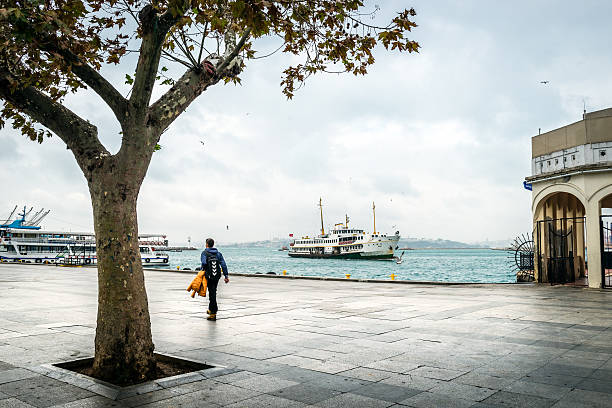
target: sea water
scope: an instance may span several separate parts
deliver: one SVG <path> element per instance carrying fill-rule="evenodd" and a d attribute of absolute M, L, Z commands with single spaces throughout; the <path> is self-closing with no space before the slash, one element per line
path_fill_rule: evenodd
<path fill-rule="evenodd" d="M 271 272 L 281 275 L 285 269 L 288 275 L 301 276 L 321 276 L 343 278 L 349 273 L 352 279 L 391 279 L 390 275 L 395 275 L 395 280 L 451 282 L 504 283 L 516 281 L 516 275 L 513 271 L 508 252 L 488 249 L 406 250 L 403 256 L 403 261 L 400 265 L 391 260 L 325 259 L 291 258 L 286 251 L 279 251 L 274 248 L 255 246 L 227 246 L 218 248 L 222 253 L 227 263 L 230 273 L 263 274 Z M 194 269 L 200 266 L 200 258 L 201 250 L 195 251 L 169 252 L 170 267 L 174 269 L 177 267 Z M 401 251 L 395 253 L 400 256 Z"/>

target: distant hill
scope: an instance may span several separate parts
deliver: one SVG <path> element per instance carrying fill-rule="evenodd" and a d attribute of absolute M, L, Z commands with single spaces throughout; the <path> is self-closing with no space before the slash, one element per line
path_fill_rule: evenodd
<path fill-rule="evenodd" d="M 485 246 L 477 244 L 470 244 L 456 241 L 441 239 L 410 238 L 405 239 L 400 239 L 399 244 L 400 248 L 426 249 L 445 248 L 486 248 L 489 246 Z"/>

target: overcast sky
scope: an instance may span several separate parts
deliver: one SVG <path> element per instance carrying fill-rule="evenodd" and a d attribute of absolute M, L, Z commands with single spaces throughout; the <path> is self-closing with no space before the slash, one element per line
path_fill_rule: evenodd
<path fill-rule="evenodd" d="M 343 221 L 346 212 L 354 226 L 372 230 L 371 201 L 377 202 L 377 230 L 390 233 L 399 228 L 403 237 L 443 238 L 468 242 L 508 239 L 531 230 L 530 193 L 522 188 L 522 181 L 530 172 L 530 139 L 541 128 L 544 132 L 581 119 L 584 101 L 588 112 L 612 106 L 612 54 L 610 50 L 612 1 L 442 1 L 420 0 L 410 2 L 378 0 L 381 9 L 379 19 L 411 5 L 418 12 L 413 36 L 422 46 L 420 54 L 376 53 L 377 62 L 366 77 L 316 75 L 288 102 L 279 87 L 282 70 L 294 60 L 282 54 L 248 63 L 241 86 L 219 85 L 206 91 L 161 138 L 162 150 L 155 153 L 138 201 L 140 232 L 164 233 L 176 244 L 212 236 L 223 242 L 249 241 L 315 233 L 319 228 L 318 199 L 323 197 L 325 225 Z M 17 204 L 51 209 L 43 228 L 93 231 L 92 212 L 86 183 L 71 153 L 56 136 L 39 145 L 29 141 L 9 127 L 0 131 L 1 219 Z M 66 104 L 98 126 L 101 139 L 113 153 L 120 147 L 119 129 L 112 114 L 95 94 L 85 93 L 67 99 Z M 126 93 L 121 77 L 135 69 L 128 59 L 123 65 L 104 72 Z M 263 41 L 258 48 L 264 53 L 280 45 L 274 41 Z"/>

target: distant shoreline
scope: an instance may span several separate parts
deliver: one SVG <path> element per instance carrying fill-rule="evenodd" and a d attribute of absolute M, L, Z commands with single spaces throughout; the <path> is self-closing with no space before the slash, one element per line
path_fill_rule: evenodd
<path fill-rule="evenodd" d="M 480 247 L 463 247 L 457 248 L 458 247 L 439 248 L 434 247 L 420 248 L 414 248 L 407 247 L 403 248 L 399 248 L 398 250 L 497 250 L 506 251 L 510 249 L 508 248 L 500 248 Z"/>

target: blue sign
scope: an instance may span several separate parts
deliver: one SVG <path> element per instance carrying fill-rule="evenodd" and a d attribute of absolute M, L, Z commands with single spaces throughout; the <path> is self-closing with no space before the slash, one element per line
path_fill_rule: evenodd
<path fill-rule="evenodd" d="M 525 182 L 527 181 L 523 181 L 523 185 L 526 190 L 532 191 L 532 184 L 530 183 Z"/>

